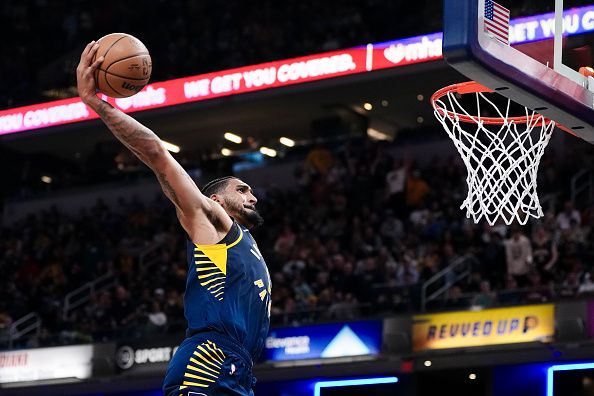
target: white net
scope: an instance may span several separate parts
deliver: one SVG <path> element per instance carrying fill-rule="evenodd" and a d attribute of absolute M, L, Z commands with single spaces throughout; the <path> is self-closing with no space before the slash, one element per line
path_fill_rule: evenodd
<path fill-rule="evenodd" d="M 515 221 L 524 225 L 531 217 L 538 218 L 544 216 L 537 193 L 537 174 L 540 161 L 556 123 L 526 108 L 526 117 L 509 117 L 511 100 L 507 99 L 507 105 L 500 106 L 504 112 L 486 96 L 496 94 L 475 92 L 476 100 L 470 107 L 475 114 L 471 115 L 459 101 L 460 95 L 451 91 L 434 102 L 435 114 L 454 143 L 467 169 L 468 195 L 460 207 L 467 210 L 465 215 L 477 223 L 484 218 L 491 226 L 500 221 L 510 224 Z M 496 119 L 500 121 L 500 125 L 493 125 L 488 122 Z M 480 116 L 488 113 L 491 117 Z"/>

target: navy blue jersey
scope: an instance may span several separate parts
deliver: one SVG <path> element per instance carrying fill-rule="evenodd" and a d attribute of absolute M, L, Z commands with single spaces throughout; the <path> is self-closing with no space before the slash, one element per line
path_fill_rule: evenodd
<path fill-rule="evenodd" d="M 188 322 L 188 336 L 204 332 L 215 332 L 229 337 L 240 345 L 256 360 L 261 352 L 269 328 L 271 300 L 271 282 L 265 262 L 253 238 L 247 229 L 234 222 L 231 229 L 220 243 L 212 245 L 198 245 L 188 240 L 188 271 L 186 292 L 184 297 L 185 315 Z"/>

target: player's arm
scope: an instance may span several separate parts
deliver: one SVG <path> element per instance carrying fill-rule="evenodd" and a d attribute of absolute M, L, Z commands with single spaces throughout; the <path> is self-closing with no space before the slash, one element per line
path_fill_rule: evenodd
<path fill-rule="evenodd" d="M 153 170 L 166 196 L 174 203 L 178 216 L 183 227 L 193 240 L 198 243 L 215 243 L 225 235 L 231 227 L 232 221 L 219 204 L 209 199 L 202 194 L 194 182 L 181 166 L 164 147 L 159 137 L 148 128 L 129 116 L 97 97 L 93 71 L 102 63 L 102 57 L 92 62 L 98 46 L 92 41 L 82 53 L 80 62 L 77 68 L 77 82 L 79 94 L 83 102 L 93 109 L 101 118 L 116 138 L 121 142 L 144 163 Z"/>

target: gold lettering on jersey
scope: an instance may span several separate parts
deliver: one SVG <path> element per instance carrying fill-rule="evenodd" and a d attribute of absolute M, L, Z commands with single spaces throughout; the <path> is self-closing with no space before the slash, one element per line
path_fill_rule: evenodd
<path fill-rule="evenodd" d="M 265 290 L 261 290 L 258 294 L 262 301 L 264 301 L 267 295 L 270 296 L 271 292 L 271 286 L 270 284 L 266 290 L 265 285 L 262 279 L 257 279 L 259 280 L 254 281 L 254 285 Z M 268 316 L 270 319 L 271 307 L 271 300 L 269 296 L 267 305 L 268 311 Z"/>

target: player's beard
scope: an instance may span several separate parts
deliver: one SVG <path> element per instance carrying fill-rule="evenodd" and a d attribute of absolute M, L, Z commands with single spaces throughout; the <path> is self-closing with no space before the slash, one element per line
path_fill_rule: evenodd
<path fill-rule="evenodd" d="M 228 209 L 236 215 L 233 217 L 239 217 L 235 220 L 239 220 L 245 226 L 249 228 L 255 228 L 261 226 L 264 222 L 262 217 L 255 209 L 249 209 L 244 207 L 243 204 L 239 203 L 229 200 L 225 200 L 225 203 Z"/>

